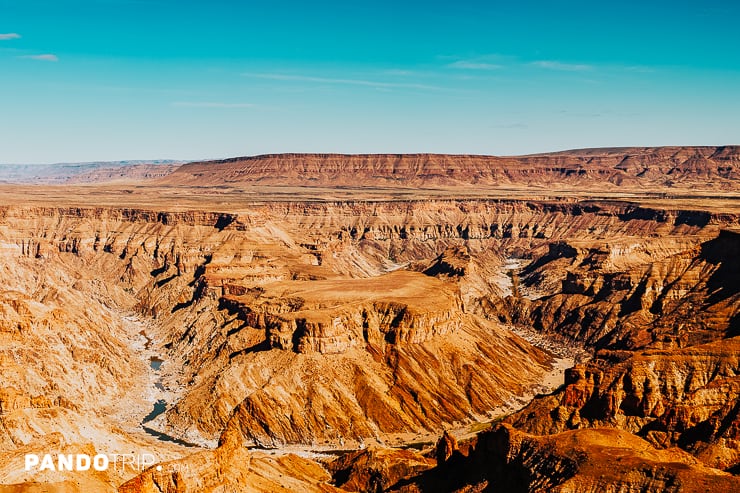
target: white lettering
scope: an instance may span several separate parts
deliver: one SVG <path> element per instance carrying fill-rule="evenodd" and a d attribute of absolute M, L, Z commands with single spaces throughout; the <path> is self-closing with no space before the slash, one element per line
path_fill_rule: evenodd
<path fill-rule="evenodd" d="M 155 457 L 151 454 L 145 453 L 141 455 L 141 463 L 142 469 L 145 469 L 151 466 L 156 462 Z"/>
<path fill-rule="evenodd" d="M 100 471 L 104 471 L 108 469 L 109 461 L 108 456 L 101 454 L 97 454 L 93 459 L 93 466 L 95 470 Z"/>
<path fill-rule="evenodd" d="M 45 454 L 42 460 L 41 459 L 41 464 L 39 468 L 39 471 L 50 470 L 54 471 L 55 470 L 54 463 L 52 458 L 50 454 Z"/>
<path fill-rule="evenodd" d="M 97 471 L 108 471 L 112 460 L 116 471 L 120 465 L 123 471 L 128 467 L 140 471 L 152 466 L 157 462 L 155 456 L 149 453 L 139 455 L 129 454 L 113 454 L 109 456 L 105 454 L 98 454 L 93 457 L 86 454 L 46 454 L 42 456 L 34 454 L 25 454 L 25 471 L 32 471 L 35 467 L 39 471 L 87 471 L 93 469 Z"/>
<path fill-rule="evenodd" d="M 67 470 L 68 471 L 72 471 L 74 462 L 72 454 L 65 455 L 61 453 L 58 457 L 58 470 L 61 471 Z"/>
<path fill-rule="evenodd" d="M 76 462 L 76 470 L 79 471 L 84 471 L 89 470 L 91 463 L 90 457 L 87 455 L 77 455 Z M 84 466 L 83 464 L 84 461 Z"/>
<path fill-rule="evenodd" d="M 38 455 L 32 454 L 26 454 L 25 457 L 25 471 L 30 471 L 32 467 L 33 467 L 39 464 L 39 459 Z"/>

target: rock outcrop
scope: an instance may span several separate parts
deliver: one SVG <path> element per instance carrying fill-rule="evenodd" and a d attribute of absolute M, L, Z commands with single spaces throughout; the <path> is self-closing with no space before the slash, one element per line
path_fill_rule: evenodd
<path fill-rule="evenodd" d="M 411 480 L 434 466 L 434 461 L 410 450 L 374 447 L 349 453 L 328 463 L 328 468 L 332 474 L 335 485 L 345 491 L 365 492 L 369 493 L 391 491 L 399 484 Z"/>
<path fill-rule="evenodd" d="M 239 437 L 225 433 L 216 449 L 197 452 L 179 460 L 160 463 L 152 467 L 118 487 L 118 493 L 213 493 L 228 492 L 265 493 L 298 491 L 309 493 L 340 493 L 344 491 L 329 484 L 332 479 L 327 470 L 314 461 L 291 454 L 272 456 L 258 452 L 254 453 L 247 451 Z"/>
<path fill-rule="evenodd" d="M 740 234 L 725 229 L 712 239 L 684 235 L 675 238 L 615 240 L 586 244 L 576 241 L 551 243 L 543 253 L 520 272 L 520 293 L 491 310 L 511 320 L 567 340 L 581 342 L 594 349 L 594 359 L 567 371 L 564 387 L 551 395 L 539 397 L 506 421 L 525 431 L 541 434 L 557 433 L 570 429 L 609 426 L 635 433 L 658 447 L 681 447 L 710 466 L 733 472 L 739 465 L 740 455 L 737 427 L 738 329 L 740 306 L 740 273 L 735 259 L 740 251 Z"/>
<path fill-rule="evenodd" d="M 737 333 L 740 308 L 740 271 L 734 259 L 740 252 L 740 233 L 726 230 L 711 239 L 686 235 L 656 239 L 639 239 L 635 238 L 590 242 L 558 242 L 549 244 L 549 250 L 520 272 L 520 288 L 524 295 L 513 299 L 499 310 L 514 322 L 555 335 L 579 341 L 596 348 L 633 350 L 646 347 L 682 347 L 699 344 Z"/>
<path fill-rule="evenodd" d="M 737 404 L 740 386 L 740 338 L 736 337 L 682 349 L 632 352 L 601 351 L 588 363 L 568 370 L 564 387 L 556 393 L 536 399 L 524 409 L 507 420 L 518 428 L 540 434 L 556 433 L 567 429 L 600 426 L 610 426 L 626 430 L 643 437 L 657 447 L 678 446 L 694 454 L 707 464 L 720 469 L 730 470 L 740 464 L 740 416 Z"/>
<path fill-rule="evenodd" d="M 677 492 L 740 491 L 740 478 L 707 467 L 685 452 L 676 449 L 660 450 L 627 432 L 611 429 L 594 429 L 570 431 L 547 436 L 536 436 L 523 433 L 507 425 L 500 425 L 492 430 L 480 433 L 473 441 L 452 454 L 446 461 L 389 491 L 457 492 L 472 491 L 501 492 L 560 492 L 583 493 L 635 491 Z"/>

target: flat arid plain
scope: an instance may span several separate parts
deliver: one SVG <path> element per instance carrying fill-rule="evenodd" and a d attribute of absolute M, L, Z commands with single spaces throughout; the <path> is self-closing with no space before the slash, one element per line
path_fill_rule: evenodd
<path fill-rule="evenodd" d="M 740 483 L 740 146 L 588 149 L 526 156 L 277 154 L 207 162 L 113 165 L 44 182 L 0 183 L 0 492 L 528 492 L 739 492 Z M 59 467 L 58 455 L 109 456 L 109 468 L 70 471 Z M 53 467 L 28 466 L 28 455 L 53 457 Z"/>

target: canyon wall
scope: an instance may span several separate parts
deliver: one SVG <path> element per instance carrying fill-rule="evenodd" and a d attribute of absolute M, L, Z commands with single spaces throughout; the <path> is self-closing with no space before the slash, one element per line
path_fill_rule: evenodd
<path fill-rule="evenodd" d="M 477 439 L 487 444 L 465 459 L 478 464 L 490 460 L 526 474 L 542 488 L 592 492 L 608 483 L 592 475 L 598 466 L 568 467 L 580 441 L 588 464 L 604 463 L 608 440 L 622 440 L 625 450 L 652 446 L 637 462 L 650 464 L 629 484 L 668 488 L 707 473 L 716 484 L 732 486 L 738 462 L 737 407 L 738 271 L 738 217 L 731 213 L 640 206 L 626 202 L 498 200 L 304 202 L 258 203 L 238 211 L 201 210 L 161 211 L 139 208 L 7 206 L 0 209 L 0 243 L 4 269 L 0 295 L 4 346 L 0 415 L 7 430 L 1 439 L 9 454 L 42 444 L 44 427 L 24 424 L 33 413 L 51 430 L 58 415 L 76 423 L 88 418 L 104 428 L 108 404 L 122 398 L 137 364 L 123 315 L 150 318 L 149 335 L 165 360 L 163 383 L 175 397 L 150 427 L 195 444 L 219 447 L 181 460 L 202 471 L 236 454 L 261 469 L 266 486 L 270 468 L 284 470 L 306 488 L 329 491 L 332 477 L 309 461 L 252 459 L 245 447 L 281 447 L 298 443 L 309 447 L 343 448 L 419 436 L 490 419 L 536 392 L 554 357 L 517 334 L 526 329 L 593 352 L 593 359 L 567 371 L 565 385 L 506 419 L 522 431 L 505 428 Z M 246 473 L 239 466 L 216 479 L 197 472 L 190 476 L 143 474 L 121 491 L 150 491 L 157 485 L 189 484 L 192 491 L 238 485 Z M 409 488 L 423 473 L 426 461 L 417 457 L 405 472 L 394 471 L 394 484 L 406 474 Z M 70 443 L 87 440 L 84 430 L 67 430 Z M 684 475 L 665 463 L 688 464 Z M 461 481 L 470 479 L 471 469 L 461 466 Z M 558 442 L 574 447 L 546 453 Z M 517 437 L 501 446 L 501 435 Z"/>

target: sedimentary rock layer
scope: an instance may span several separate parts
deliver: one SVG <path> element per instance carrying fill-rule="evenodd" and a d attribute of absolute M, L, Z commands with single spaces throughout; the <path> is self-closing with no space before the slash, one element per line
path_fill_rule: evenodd
<path fill-rule="evenodd" d="M 712 182 L 716 186 L 732 189 L 740 178 L 740 149 L 736 146 L 718 147 L 681 147 L 590 149 L 548 154 L 509 157 L 458 155 L 410 154 L 399 155 L 385 154 L 342 155 L 338 154 L 278 154 L 185 164 L 159 181 L 163 184 L 208 186 L 244 184 L 330 186 L 372 186 L 393 187 L 487 185 L 513 184 L 535 186 L 569 185 L 591 183 L 604 187 L 688 186 L 692 184 Z"/>

